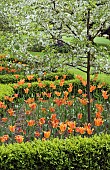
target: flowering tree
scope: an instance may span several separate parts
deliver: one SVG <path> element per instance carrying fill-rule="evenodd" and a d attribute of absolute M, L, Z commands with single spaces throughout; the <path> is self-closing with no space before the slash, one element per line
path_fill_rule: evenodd
<path fill-rule="evenodd" d="M 37 68 L 35 64 L 34 68 L 40 70 L 55 70 L 60 66 L 66 65 L 74 67 L 86 73 L 87 73 L 87 85 L 88 107 L 88 122 L 90 122 L 90 73 L 97 73 L 101 71 L 110 73 L 110 65 L 109 58 L 110 50 L 109 46 L 99 46 L 94 43 L 94 39 L 98 36 L 103 35 L 105 29 L 109 28 L 110 22 L 110 5 L 109 0 L 101 0 L 97 1 L 85 0 L 84 1 L 80 0 L 48 0 L 44 1 L 44 0 L 31 1 L 21 0 L 14 3 L 8 0 L 8 3 L 2 2 L 1 6 L 2 16 L 6 18 L 6 24 L 2 23 L 3 27 L 0 32 L 3 33 L 2 39 L 3 45 L 3 49 L 7 50 L 11 49 L 15 54 L 22 58 L 27 58 L 28 61 L 32 63 L 38 63 Z M 35 58 L 27 51 L 29 46 L 33 45 L 34 41 L 38 41 L 38 43 L 42 44 L 49 53 L 41 57 Z M 67 53 L 60 53 L 56 51 L 56 46 L 60 48 L 65 46 L 69 48 Z M 3 29 L 6 25 L 5 34 Z"/>

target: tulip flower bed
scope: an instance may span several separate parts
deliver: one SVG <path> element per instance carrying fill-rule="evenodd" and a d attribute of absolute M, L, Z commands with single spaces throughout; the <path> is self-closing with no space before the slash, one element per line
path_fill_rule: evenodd
<path fill-rule="evenodd" d="M 0 107 L 2 115 L 0 125 L 1 135 L 0 139 L 1 143 L 7 144 L 16 142 L 20 143 L 24 141 L 25 142 L 34 140 L 35 138 L 38 139 L 45 140 L 58 137 L 59 139 L 66 138 L 72 136 L 76 136 L 81 135 L 82 137 L 87 136 L 91 136 L 95 134 L 106 133 L 110 134 L 110 101 L 110 97 L 108 92 L 104 88 L 104 83 L 95 85 L 95 82 L 97 77 L 95 76 L 92 83 L 90 87 L 91 97 L 91 123 L 88 123 L 87 116 L 87 105 L 88 103 L 86 91 L 86 86 L 87 82 L 79 75 L 76 77 L 82 85 L 82 89 L 78 89 L 74 96 L 74 87 L 70 80 L 70 82 L 65 90 L 63 88 L 65 84 L 66 80 L 66 75 L 62 75 L 62 78 L 59 78 L 56 74 L 55 79 L 57 82 L 57 86 L 54 81 L 50 83 L 50 91 L 46 86 L 45 82 L 39 78 L 37 78 L 39 89 L 35 94 L 35 89 L 29 93 L 31 88 L 31 82 L 27 83 L 27 87 L 24 88 L 24 93 L 21 98 L 21 93 L 16 93 L 11 96 L 5 96 L 3 100 L 0 103 Z M 25 79 L 20 79 L 14 86 L 15 90 L 18 88 L 22 87 L 25 82 Z M 30 82 L 33 79 L 34 75 L 28 75 L 27 77 Z M 16 79 L 18 79 L 19 75 L 15 75 Z M 99 90 L 101 95 L 98 94 Z"/>

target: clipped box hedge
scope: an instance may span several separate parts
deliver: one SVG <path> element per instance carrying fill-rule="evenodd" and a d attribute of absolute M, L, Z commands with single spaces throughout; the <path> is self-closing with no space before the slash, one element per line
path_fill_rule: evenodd
<path fill-rule="evenodd" d="M 6 94 L 6 96 L 12 96 L 14 94 L 14 90 L 11 86 L 6 84 L 7 85 L 1 84 L 0 85 L 0 100 L 2 100 Z"/>
<path fill-rule="evenodd" d="M 33 95 L 33 97 L 36 97 L 36 93 L 42 92 L 45 91 L 46 88 L 48 92 L 52 92 L 53 91 L 51 87 L 50 86 L 51 83 L 54 83 L 56 85 L 56 89 L 54 89 L 59 91 L 59 89 L 65 91 L 66 91 L 69 86 L 70 83 L 72 83 L 73 87 L 73 92 L 72 90 L 73 95 L 75 95 L 79 92 L 77 92 L 79 88 L 83 89 L 85 88 L 82 84 L 78 79 L 71 79 L 73 80 L 69 79 L 71 80 L 65 80 L 63 87 L 59 87 L 61 86 L 59 84 L 60 80 L 52 81 L 47 80 L 43 80 L 42 83 L 45 84 L 46 87 L 44 87 L 40 88 L 38 84 L 40 83 L 36 82 L 32 82 L 31 85 L 29 92 L 29 96 Z M 4 96 L 9 94 L 9 96 L 13 95 L 14 93 L 18 93 L 19 95 L 19 97 L 23 97 L 24 93 L 25 95 L 24 89 L 28 87 L 28 82 L 26 82 L 22 85 L 21 85 L 16 89 L 13 87 L 17 84 L 11 84 L 5 85 L 1 84 L 0 91 L 1 92 L 0 96 L 0 100 L 1 100 L 5 97 Z M 104 90 L 108 90 L 108 95 L 110 92 L 110 86 L 109 84 L 105 84 L 103 88 Z M 98 90 L 98 95 L 102 95 L 101 89 Z M 95 85 L 102 83 L 99 81 L 94 83 L 96 84 Z M 9 88 L 9 92 L 8 90 Z"/>
<path fill-rule="evenodd" d="M 110 135 L 105 134 L 107 135 L 102 134 L 104 135 L 96 136 L 96 135 L 90 138 L 84 137 L 85 138 L 79 137 L 72 137 L 69 139 L 53 139 L 44 141 L 38 140 L 37 140 L 30 142 L 18 144 L 17 143 L 13 144 L 10 144 L 6 146 L 4 145 L 0 146 L 0 166 L 1 170 L 19 170 L 17 169 L 24 170 L 76 170 L 109 170 L 110 168 Z"/>
<path fill-rule="evenodd" d="M 16 79 L 14 75 L 6 74 L 4 75 L 0 75 L 0 83 L 5 84 L 11 83 L 15 83 L 21 79 L 23 79 L 24 78 L 26 82 L 33 82 L 37 81 L 37 80 L 39 76 L 38 74 L 34 74 L 33 76 L 34 76 L 32 80 L 30 81 L 28 80 L 26 75 L 21 75 L 23 74 L 19 75 L 18 79 Z M 59 79 L 63 77 L 63 75 L 66 75 L 66 80 L 74 79 L 74 74 L 70 72 L 58 72 L 54 73 L 49 73 L 44 76 L 42 75 L 40 76 L 42 81 L 43 80 L 45 79 L 46 80 L 55 81 L 55 78 L 56 74 L 59 78 Z"/>
<path fill-rule="evenodd" d="M 63 87 L 62 88 L 59 84 L 60 82 L 59 80 L 53 81 L 48 81 L 46 80 L 42 81 L 42 84 L 46 85 L 43 87 L 39 87 L 39 83 L 37 82 L 33 82 L 31 83 L 31 87 L 28 89 L 30 89 L 28 95 L 30 95 L 28 96 L 33 95 L 34 98 L 36 95 L 36 93 L 43 92 L 46 90 L 49 92 L 52 92 L 53 90 L 50 86 L 51 83 L 54 83 L 56 86 L 55 92 L 56 91 L 58 90 L 58 92 L 60 88 L 60 90 L 62 89 L 63 91 L 67 90 L 67 87 L 68 89 L 70 83 L 72 83 L 73 87 L 73 91 L 74 95 L 78 93 L 77 92 L 78 88 L 84 88 L 81 83 L 80 83 L 78 79 L 75 79 L 71 80 L 65 80 Z M 25 83 L 24 84 L 17 87 L 17 89 L 14 89 L 15 93 L 19 93 L 19 97 L 21 97 L 25 94 L 24 89 L 28 87 L 28 85 L 29 84 Z M 13 87 L 17 84 L 10 84 L 12 88 L 15 88 Z"/>

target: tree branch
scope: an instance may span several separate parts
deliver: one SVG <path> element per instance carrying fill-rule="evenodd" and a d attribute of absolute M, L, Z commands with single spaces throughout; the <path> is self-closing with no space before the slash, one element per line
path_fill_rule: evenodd
<path fill-rule="evenodd" d="M 80 68 L 76 68 L 79 70 L 86 73 L 88 72 Z M 72 64 L 66 63 L 67 66 L 76 67 Z"/>
<path fill-rule="evenodd" d="M 96 33 L 93 37 L 93 39 L 97 36 L 99 32 L 101 32 L 103 27 L 105 24 L 107 20 L 106 20 L 102 23 L 101 24 L 101 25 L 99 29 L 98 29 Z"/>
<path fill-rule="evenodd" d="M 66 26 L 72 33 L 72 34 L 78 38 L 79 38 L 76 33 L 72 30 L 70 26 L 66 24 Z"/>

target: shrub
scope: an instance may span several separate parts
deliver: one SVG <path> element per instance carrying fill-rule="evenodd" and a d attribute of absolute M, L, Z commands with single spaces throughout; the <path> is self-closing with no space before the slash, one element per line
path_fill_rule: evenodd
<path fill-rule="evenodd" d="M 6 96 L 10 96 L 14 94 L 14 90 L 13 89 L 10 85 L 6 85 L 0 84 L 0 100 L 2 100 L 6 94 Z"/>
<path fill-rule="evenodd" d="M 29 142 L 18 144 L 11 144 L 6 146 L 4 145 L 0 146 L 0 168 L 3 170 L 7 170 L 5 169 L 12 170 L 18 169 L 25 170 L 31 170 L 35 169 L 38 170 L 42 169 L 47 170 L 68 170 L 73 169 L 77 170 L 100 169 L 104 170 L 106 169 L 110 169 L 110 135 L 103 135 L 103 134 L 99 136 L 95 136 L 91 138 L 84 137 L 86 138 L 78 137 L 72 137 L 69 139 L 57 139 L 57 138 L 45 141 L 38 140 L 32 141 L 34 142 Z"/>

